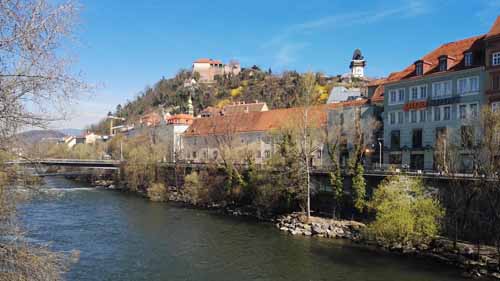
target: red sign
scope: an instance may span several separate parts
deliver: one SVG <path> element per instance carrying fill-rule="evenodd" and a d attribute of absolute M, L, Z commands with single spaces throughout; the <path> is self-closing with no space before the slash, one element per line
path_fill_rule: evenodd
<path fill-rule="evenodd" d="M 403 108 L 404 111 L 414 110 L 419 109 L 426 108 L 427 106 L 427 101 L 413 101 L 415 102 L 410 102 L 405 104 Z"/>

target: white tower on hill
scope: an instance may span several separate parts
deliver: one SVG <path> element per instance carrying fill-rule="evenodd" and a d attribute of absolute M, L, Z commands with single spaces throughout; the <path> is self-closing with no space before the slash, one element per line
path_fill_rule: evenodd
<path fill-rule="evenodd" d="M 351 60 L 350 66 L 352 77 L 359 78 L 363 78 L 364 76 L 364 68 L 366 64 L 366 62 L 360 50 L 356 49 L 353 54 L 352 61 Z"/>

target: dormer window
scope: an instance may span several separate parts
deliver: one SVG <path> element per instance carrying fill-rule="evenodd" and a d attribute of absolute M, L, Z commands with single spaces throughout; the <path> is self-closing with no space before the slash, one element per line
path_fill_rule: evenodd
<path fill-rule="evenodd" d="M 423 75 L 423 62 L 421 61 L 419 61 L 415 63 L 416 69 L 416 75 L 419 76 Z"/>
<path fill-rule="evenodd" d="M 439 70 L 440 72 L 448 70 L 448 66 L 447 61 L 448 63 L 448 57 L 446 56 L 443 56 L 439 57 Z"/>
<path fill-rule="evenodd" d="M 472 52 L 468 52 L 464 54 L 464 62 L 466 67 L 471 66 L 472 66 L 473 62 L 473 54 Z"/>

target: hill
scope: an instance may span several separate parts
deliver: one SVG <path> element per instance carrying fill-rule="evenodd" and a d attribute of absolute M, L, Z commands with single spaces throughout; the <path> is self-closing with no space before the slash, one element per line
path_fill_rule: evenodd
<path fill-rule="evenodd" d="M 205 108 L 211 106 L 220 108 L 235 101 L 243 101 L 248 103 L 256 101 L 265 101 L 270 109 L 285 108 L 298 106 L 303 93 L 304 75 L 294 71 L 284 72 L 278 75 L 272 74 L 271 70 L 263 71 L 255 67 L 243 69 L 238 75 L 217 76 L 213 83 L 196 83 L 192 89 L 186 85 L 186 81 L 191 81 L 193 76 L 189 70 L 181 70 L 175 77 L 168 79 L 163 78 L 152 87 L 148 87 L 133 100 L 121 105 L 117 105 L 113 115 L 125 118 L 127 123 L 134 123 L 141 115 L 154 111 L 173 114 L 187 112 L 188 99 L 191 92 L 195 116 Z M 313 99 L 315 104 L 322 104 L 326 102 L 331 88 L 342 80 L 339 76 L 331 78 L 325 76 L 321 73 L 315 73 L 316 85 Z M 103 120 L 97 124 L 89 126 L 90 130 L 105 134 L 109 128 L 108 121 Z"/>
<path fill-rule="evenodd" d="M 21 142 L 27 145 L 32 145 L 40 142 L 44 140 L 53 140 L 60 139 L 67 135 L 63 133 L 58 131 L 52 130 L 32 130 L 28 131 L 22 132 L 16 135 L 16 138 Z"/>

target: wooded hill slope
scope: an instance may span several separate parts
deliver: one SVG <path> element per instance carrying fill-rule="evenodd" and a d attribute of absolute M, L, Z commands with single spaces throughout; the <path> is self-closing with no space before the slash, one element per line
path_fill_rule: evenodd
<path fill-rule="evenodd" d="M 238 75 L 218 76 L 214 82 L 209 84 L 203 83 L 197 83 L 193 91 L 192 99 L 195 116 L 205 108 L 211 106 L 221 108 L 225 105 L 238 101 L 250 102 L 265 101 L 270 109 L 294 107 L 299 105 L 303 91 L 304 75 L 294 71 L 286 71 L 279 75 L 272 74 L 271 70 L 263 71 L 256 66 L 242 70 Z M 111 113 L 117 116 L 126 118 L 126 123 L 133 123 L 142 115 L 152 111 L 167 112 L 172 114 L 187 112 L 189 92 L 189 88 L 185 86 L 185 82 L 191 80 L 192 76 L 190 71 L 180 70 L 175 77 L 168 79 L 163 78 L 152 87 L 148 87 L 133 100 L 121 105 L 117 105 L 116 110 Z M 320 73 L 315 73 L 316 84 L 314 96 L 312 98 L 315 104 L 325 103 L 331 88 L 336 84 L 340 83 L 340 76 L 329 78 Z M 108 121 L 103 120 L 97 124 L 89 126 L 91 130 L 105 134 L 108 130 Z"/>

